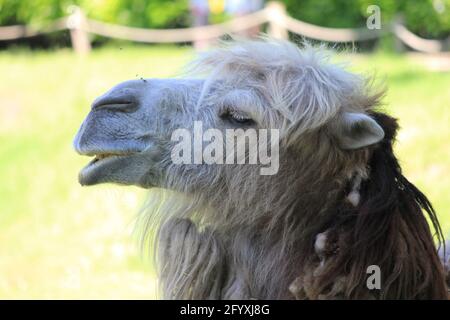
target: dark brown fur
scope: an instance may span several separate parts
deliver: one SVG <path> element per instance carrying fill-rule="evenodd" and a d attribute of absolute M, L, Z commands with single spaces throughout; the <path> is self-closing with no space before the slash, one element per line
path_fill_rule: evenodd
<path fill-rule="evenodd" d="M 296 279 L 297 298 L 341 298 L 364 299 L 370 298 L 393 299 L 448 299 L 443 267 L 436 252 L 432 234 L 427 221 L 427 216 L 432 225 L 439 244 L 444 245 L 443 237 L 435 211 L 425 195 L 403 176 L 401 169 L 393 152 L 392 146 L 398 127 L 396 120 L 382 113 L 373 113 L 374 118 L 381 124 L 386 134 L 384 140 L 373 148 L 369 161 L 370 169 L 369 177 L 361 186 L 361 200 L 356 208 L 342 199 L 342 205 L 332 214 L 333 218 L 323 227 L 327 232 L 327 245 L 332 247 L 321 267 L 319 257 L 310 250 L 310 254 L 305 255 L 306 259 L 302 276 Z M 366 270 L 369 265 L 378 265 L 381 270 L 381 290 L 368 290 L 366 284 L 367 275 Z M 340 277 L 344 281 L 337 281 Z M 346 192 L 342 196 L 344 200 Z"/>

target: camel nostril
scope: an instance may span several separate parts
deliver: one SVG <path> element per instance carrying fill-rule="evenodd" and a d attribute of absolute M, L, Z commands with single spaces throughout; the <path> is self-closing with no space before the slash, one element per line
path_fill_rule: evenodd
<path fill-rule="evenodd" d="M 116 96 L 106 95 L 108 96 L 103 96 L 94 101 L 92 105 L 92 110 L 99 109 L 104 109 L 102 108 L 118 111 L 127 112 L 131 112 L 137 109 L 138 103 L 137 99 L 133 96 L 129 95 L 119 95 L 121 96 L 115 95 Z"/>

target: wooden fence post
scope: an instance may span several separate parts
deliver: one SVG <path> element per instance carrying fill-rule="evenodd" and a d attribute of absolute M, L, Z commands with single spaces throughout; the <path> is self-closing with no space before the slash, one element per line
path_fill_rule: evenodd
<path fill-rule="evenodd" d="M 82 55 L 89 53 L 91 49 L 91 45 L 89 40 L 89 36 L 87 32 L 87 21 L 86 17 L 80 7 L 75 6 L 69 9 L 73 12 L 72 13 L 67 20 L 67 27 L 69 28 L 70 32 L 72 46 L 75 52 Z"/>
<path fill-rule="evenodd" d="M 288 39 L 288 32 L 284 25 L 285 25 L 285 18 L 287 14 L 285 4 L 280 2 L 275 1 L 271 1 L 266 4 L 266 9 L 268 9 L 268 17 L 269 22 L 268 29 L 268 34 L 272 37 L 278 39 Z"/>

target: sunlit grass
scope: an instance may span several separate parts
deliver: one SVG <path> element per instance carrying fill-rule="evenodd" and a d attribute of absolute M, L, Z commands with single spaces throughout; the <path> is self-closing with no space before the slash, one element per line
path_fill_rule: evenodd
<path fill-rule="evenodd" d="M 68 50 L 53 52 L 38 52 L 20 51 L 0 53 L 0 206 L 0 298 L 155 298 L 155 278 L 148 263 L 140 259 L 136 242 L 132 235 L 133 221 L 145 196 L 145 191 L 130 187 L 100 186 L 82 189 L 77 182 L 78 171 L 87 161 L 72 150 L 71 142 L 93 99 L 120 81 L 144 77 L 169 77 L 177 74 L 181 67 L 194 54 L 189 48 L 175 47 L 137 47 L 125 46 L 99 49 L 86 57 L 78 57 Z M 397 151 L 407 176 L 427 193 L 434 204 L 446 231 L 450 231 L 450 201 L 448 197 L 450 164 L 450 131 L 449 126 L 450 74 L 428 72 L 403 57 L 378 54 L 369 56 L 351 56 L 356 70 L 374 72 L 386 78 L 389 89 L 385 109 L 398 117 L 403 128 L 397 146 Z"/>

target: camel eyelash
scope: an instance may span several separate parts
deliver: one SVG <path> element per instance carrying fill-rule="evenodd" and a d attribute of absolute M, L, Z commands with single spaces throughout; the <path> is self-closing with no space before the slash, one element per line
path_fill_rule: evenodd
<path fill-rule="evenodd" d="M 226 109 L 224 113 L 221 116 L 221 118 L 230 120 L 231 121 L 235 123 L 242 124 L 253 124 L 254 122 L 251 118 L 246 115 L 239 112 L 233 109 Z"/>

